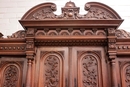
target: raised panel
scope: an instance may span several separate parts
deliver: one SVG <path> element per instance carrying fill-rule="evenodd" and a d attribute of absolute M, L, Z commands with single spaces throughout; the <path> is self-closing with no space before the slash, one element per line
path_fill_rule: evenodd
<path fill-rule="evenodd" d="M 109 82 L 109 78 L 107 79 L 105 79 L 109 76 L 105 73 L 107 73 L 107 66 L 105 62 L 105 59 L 104 52 L 103 48 L 99 47 L 94 47 L 96 48 L 90 47 L 73 47 L 72 49 L 73 67 L 74 67 L 73 71 L 74 77 L 73 76 L 73 81 L 76 83 L 73 84 L 75 87 L 75 84 L 79 87 L 108 87 L 107 84 Z M 74 79 L 76 78 L 77 81 L 75 82 Z"/>
<path fill-rule="evenodd" d="M 80 72 L 81 77 L 81 81 L 82 87 L 87 87 L 85 86 L 92 87 L 98 87 L 99 83 L 98 85 L 98 80 L 99 76 L 98 73 L 99 75 L 98 70 L 98 62 L 95 56 L 91 55 L 82 55 L 84 56 L 79 59 L 81 60 L 77 62 L 81 63 L 79 65 L 81 69 L 79 70 Z"/>
<path fill-rule="evenodd" d="M 42 47 L 44 48 L 40 48 L 38 52 L 40 54 L 39 63 L 40 63 L 39 66 L 40 66 L 39 69 L 39 80 L 38 84 L 39 83 L 38 87 L 67 87 L 68 85 L 68 49 L 66 48 L 57 48 L 59 47 L 55 48 L 56 47 L 52 48 L 50 47 L 46 48 L 48 47 Z"/>
<path fill-rule="evenodd" d="M 8 58 L 4 57 L 3 59 L 3 56 L 0 60 L 0 87 L 22 87 L 26 84 L 24 83 L 25 81 L 25 76 L 26 70 L 25 67 L 26 69 L 25 64 L 25 60 L 22 58 L 18 59 L 20 58 L 11 58 L 13 57 Z"/>
<path fill-rule="evenodd" d="M 126 62 L 122 65 L 121 72 L 121 77 L 122 79 L 121 78 L 122 82 L 122 87 L 130 87 L 130 62 Z"/>
<path fill-rule="evenodd" d="M 2 84 L 3 82 L 2 87 L 18 87 L 19 86 L 20 72 L 19 67 L 18 67 L 15 65 L 10 65 L 6 67 L 3 73 L 3 80 Z"/>

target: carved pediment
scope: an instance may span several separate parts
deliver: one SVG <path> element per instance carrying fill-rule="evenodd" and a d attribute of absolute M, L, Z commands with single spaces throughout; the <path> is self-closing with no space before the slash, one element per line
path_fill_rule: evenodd
<path fill-rule="evenodd" d="M 86 3 L 84 8 L 85 8 L 86 11 L 89 11 L 85 13 L 87 14 L 81 15 L 79 13 L 80 8 L 78 7 L 76 7 L 75 3 L 70 1 L 71 2 L 67 2 L 65 6 L 62 9 L 62 13 L 63 14 L 59 15 L 54 14 L 54 11 L 56 11 L 56 5 L 53 3 L 44 3 L 36 6 L 29 10 L 22 18 L 22 20 L 38 20 L 53 19 L 88 19 L 86 20 L 91 19 L 109 19 L 107 20 L 112 19 L 121 19 L 120 17 L 114 10 L 107 6 L 101 3 L 96 2 L 92 2 Z"/>
<path fill-rule="evenodd" d="M 116 30 L 116 32 L 115 33 L 117 38 L 130 38 L 130 32 L 126 32 L 125 30 Z"/>
<path fill-rule="evenodd" d="M 25 38 L 26 34 L 25 30 L 20 30 L 14 33 L 10 36 L 7 36 L 7 38 Z"/>

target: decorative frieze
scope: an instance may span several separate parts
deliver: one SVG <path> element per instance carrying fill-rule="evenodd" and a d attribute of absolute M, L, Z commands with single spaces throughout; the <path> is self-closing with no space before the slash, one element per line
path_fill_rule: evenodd
<path fill-rule="evenodd" d="M 87 28 L 89 29 L 85 28 L 54 28 L 50 29 L 52 28 L 49 29 L 48 27 L 48 32 L 47 30 L 46 32 L 47 28 L 45 29 L 41 29 L 37 30 L 37 33 L 36 31 L 35 36 L 93 36 L 91 35 L 96 36 L 106 36 L 107 34 L 106 35 L 106 30 L 104 29 L 102 29 L 98 28 L 100 29 L 96 28 Z"/>

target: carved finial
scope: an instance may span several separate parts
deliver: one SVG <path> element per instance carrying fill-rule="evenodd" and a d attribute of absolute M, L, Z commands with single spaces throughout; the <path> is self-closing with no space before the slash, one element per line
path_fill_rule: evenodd
<path fill-rule="evenodd" d="M 69 1 L 69 3 L 68 1 L 65 5 L 65 7 L 76 7 L 74 2 Z"/>

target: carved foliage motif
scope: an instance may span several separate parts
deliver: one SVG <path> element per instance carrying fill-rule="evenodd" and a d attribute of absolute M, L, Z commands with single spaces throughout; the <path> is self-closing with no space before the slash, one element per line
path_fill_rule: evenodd
<path fill-rule="evenodd" d="M 59 61 L 58 57 L 54 56 L 55 55 L 51 55 L 47 57 L 44 63 L 45 68 L 44 73 L 44 79 L 45 77 L 44 82 L 45 86 L 43 87 L 59 87 L 59 69 L 60 65 L 59 67 Z"/>
<path fill-rule="evenodd" d="M 126 83 L 126 87 L 130 87 L 130 66 L 127 66 L 125 71 L 125 75 L 126 79 L 125 78 Z"/>
<path fill-rule="evenodd" d="M 83 57 L 82 61 L 82 65 L 83 79 L 83 87 L 97 87 L 98 85 L 98 72 L 97 71 L 98 69 L 97 65 L 97 61 L 94 56 L 90 55 L 87 55 Z"/>
<path fill-rule="evenodd" d="M 100 8 L 96 7 L 92 7 L 88 10 L 90 11 L 85 15 L 86 18 L 91 19 L 115 19 L 113 16 L 104 10 Z"/>
<path fill-rule="evenodd" d="M 84 15 L 79 14 L 79 9 L 81 8 L 77 7 L 76 7 L 75 3 L 70 1 L 66 3 L 66 4 L 62 9 L 62 14 L 60 15 L 56 15 L 53 13 L 56 9 L 56 5 L 54 4 L 48 5 L 50 6 L 45 6 L 39 9 L 35 12 L 32 14 L 31 14 L 29 18 L 33 20 L 37 20 L 52 19 L 116 19 L 110 11 L 108 11 L 109 9 L 108 7 L 108 10 L 103 8 L 101 5 L 101 7 L 99 6 L 94 6 L 92 5 L 91 7 L 91 4 L 87 4 L 86 2 L 85 6 L 85 10 L 89 12 L 88 13 Z"/>
<path fill-rule="evenodd" d="M 16 66 L 12 65 L 11 65 L 7 67 L 4 73 L 4 80 L 3 87 L 17 87 L 18 83 L 18 78 L 19 74 L 18 69 Z"/>
<path fill-rule="evenodd" d="M 56 5 L 51 5 L 51 7 L 46 7 L 33 14 L 32 18 L 30 19 L 35 20 L 49 19 L 53 19 L 57 16 L 52 12 L 56 10 Z"/>

